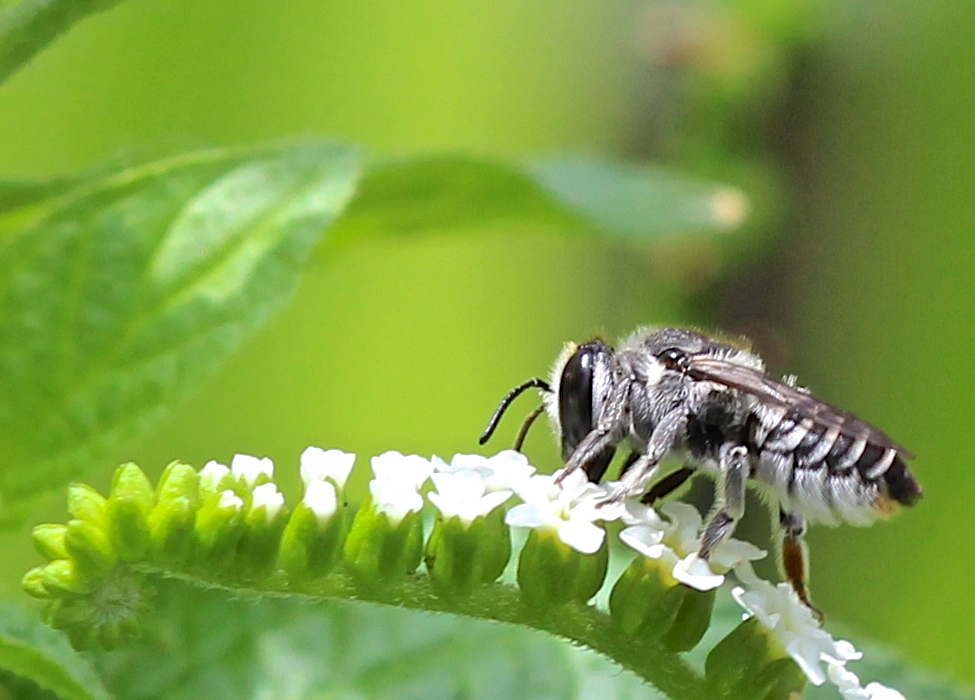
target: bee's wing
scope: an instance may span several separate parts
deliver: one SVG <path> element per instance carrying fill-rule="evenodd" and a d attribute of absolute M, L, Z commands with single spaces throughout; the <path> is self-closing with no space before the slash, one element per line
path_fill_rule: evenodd
<path fill-rule="evenodd" d="M 761 371 L 713 357 L 692 357 L 689 372 L 694 378 L 711 381 L 752 395 L 762 401 L 783 407 L 825 429 L 833 428 L 852 438 L 865 438 L 877 446 L 894 449 L 906 458 L 914 457 L 910 451 L 894 441 L 882 431 L 850 413 L 812 396 L 805 391 L 777 379 Z"/>

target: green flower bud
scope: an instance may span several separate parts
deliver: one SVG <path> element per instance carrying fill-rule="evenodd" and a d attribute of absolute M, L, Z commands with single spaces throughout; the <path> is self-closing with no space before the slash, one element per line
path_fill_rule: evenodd
<path fill-rule="evenodd" d="M 420 563 L 423 546 L 422 519 L 419 511 L 407 512 L 397 523 L 393 523 L 388 515 L 375 509 L 370 498 L 363 505 L 355 516 L 344 547 L 344 556 L 346 563 L 360 585 L 369 586 L 400 579 L 413 572 Z"/>
<path fill-rule="evenodd" d="M 193 531 L 196 512 L 199 506 L 197 472 L 188 465 L 177 461 L 168 465 L 160 479 L 156 495 L 156 503 L 148 518 L 148 527 L 151 552 L 162 560 L 168 562 L 180 561 L 186 556 L 193 541 Z"/>
<path fill-rule="evenodd" d="M 65 545 L 65 537 L 67 530 L 67 526 L 62 524 L 41 524 L 32 529 L 32 541 L 37 551 L 44 557 L 50 561 L 69 558 Z"/>
<path fill-rule="evenodd" d="M 78 624 L 65 629 L 68 636 L 69 642 L 75 651 L 85 651 L 92 648 L 96 645 L 98 634 L 98 630 L 91 626 L 84 624 Z"/>
<path fill-rule="evenodd" d="M 671 574 L 670 565 L 659 560 L 641 556 L 636 558 L 623 573 L 613 588 L 610 598 L 610 611 L 615 621 L 627 636 L 654 637 L 661 639 L 667 647 L 674 651 L 688 651 L 698 643 L 709 627 L 715 596 L 714 590 L 702 592 L 677 582 Z"/>
<path fill-rule="evenodd" d="M 32 597 L 42 599 L 47 599 L 51 598 L 51 594 L 44 585 L 44 580 L 43 567 L 35 567 L 27 572 L 22 579 L 21 584 L 25 592 Z"/>
<path fill-rule="evenodd" d="M 99 626 L 97 637 L 99 646 L 108 651 L 114 650 L 122 637 L 122 632 L 119 623 L 111 623 Z"/>
<path fill-rule="evenodd" d="M 87 522 L 98 527 L 104 527 L 106 499 L 88 484 L 74 483 L 69 486 L 68 493 L 68 511 L 72 518 Z"/>
<path fill-rule="evenodd" d="M 83 625 L 90 626 L 90 621 L 94 613 L 93 608 L 89 601 L 85 599 L 75 599 L 69 600 L 60 599 L 52 601 L 44 610 L 43 617 L 45 622 L 56 629 L 65 630 L 73 626 Z"/>
<path fill-rule="evenodd" d="M 586 602 L 599 590 L 605 578 L 608 565 L 608 551 L 605 541 L 594 554 L 583 554 L 573 549 L 561 541 L 556 530 L 550 527 L 539 527 L 531 530 L 518 561 L 517 580 L 523 596 L 528 604 L 534 607 L 554 606 L 571 602 Z"/>
<path fill-rule="evenodd" d="M 197 515 L 194 526 L 196 542 L 194 557 L 196 562 L 211 570 L 219 569 L 233 559 L 240 538 L 243 533 L 244 505 L 243 501 L 231 491 L 227 491 L 212 497 L 202 505 Z"/>
<path fill-rule="evenodd" d="M 282 532 L 288 519 L 284 507 L 284 499 L 273 483 L 269 482 L 258 486 L 254 489 L 249 510 L 244 518 L 244 529 L 238 549 L 239 557 L 238 566 L 244 576 L 263 576 L 271 571 L 277 559 Z"/>
<path fill-rule="evenodd" d="M 91 589 L 90 582 L 81 572 L 76 561 L 72 559 L 55 560 L 40 568 L 40 582 L 43 586 L 52 596 L 61 597 L 83 596 L 89 593 Z"/>
<path fill-rule="evenodd" d="M 510 532 L 504 521 L 504 508 L 498 508 L 484 517 L 477 517 L 466 528 L 460 517 L 438 518 L 427 545 L 425 561 L 433 583 L 440 595 L 449 597 L 466 595 L 476 586 L 493 582 L 501 576 L 511 554 Z"/>
<path fill-rule="evenodd" d="M 727 698 L 747 697 L 762 700 L 786 700 L 794 694 L 799 694 L 805 685 L 806 677 L 799 668 L 785 653 L 779 644 L 771 641 L 756 617 L 752 617 L 742 623 L 715 646 L 706 659 L 705 670 L 707 683 L 715 697 Z"/>
<path fill-rule="evenodd" d="M 104 530 L 88 521 L 75 519 L 68 522 L 65 538 L 65 547 L 68 553 L 76 562 L 80 571 L 91 577 L 96 577 L 106 574 L 117 562 L 117 558 L 113 548 Z"/>
<path fill-rule="evenodd" d="M 320 577 L 330 572 L 341 556 L 347 528 L 345 508 L 338 503 L 334 485 L 323 481 L 312 481 L 306 490 L 305 496 L 292 513 L 285 527 L 281 540 L 279 559 L 281 566 L 293 577 Z"/>
<path fill-rule="evenodd" d="M 149 546 L 149 517 L 152 513 L 154 500 L 152 486 L 143 472 L 135 465 L 130 463 L 120 466 L 115 472 L 110 496 L 106 505 L 109 538 L 120 559 L 124 561 L 132 561 L 144 558 Z"/>

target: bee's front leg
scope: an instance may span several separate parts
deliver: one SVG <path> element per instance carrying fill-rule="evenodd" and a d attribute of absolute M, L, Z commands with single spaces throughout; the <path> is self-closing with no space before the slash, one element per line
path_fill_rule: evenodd
<path fill-rule="evenodd" d="M 608 487 L 609 495 L 600 505 L 617 503 L 628 497 L 639 495 L 643 492 L 646 485 L 658 471 L 660 461 L 671 451 L 678 436 L 686 430 L 687 414 L 683 407 L 676 407 L 666 414 L 654 428 L 647 444 L 645 453 L 639 456 L 625 471 L 618 482 Z"/>
<path fill-rule="evenodd" d="M 783 534 L 781 549 L 781 558 L 784 571 L 786 577 L 801 601 L 809 608 L 822 624 L 825 619 L 824 615 L 812 604 L 807 582 L 808 570 L 808 551 L 803 539 L 806 529 L 805 519 L 801 515 L 794 513 L 787 513 L 780 508 L 779 519 Z"/>
<path fill-rule="evenodd" d="M 745 446 L 728 443 L 721 447 L 719 462 L 719 473 L 716 508 L 710 516 L 702 534 L 700 548 L 698 554 L 702 559 L 707 559 L 714 550 L 732 534 L 738 521 L 744 513 L 746 492 L 746 481 L 749 471 L 748 451 Z"/>

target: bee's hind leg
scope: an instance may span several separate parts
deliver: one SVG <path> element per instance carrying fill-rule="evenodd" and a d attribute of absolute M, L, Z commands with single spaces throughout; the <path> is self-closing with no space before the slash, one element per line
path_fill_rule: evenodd
<path fill-rule="evenodd" d="M 812 604 L 809 591 L 807 578 L 809 566 L 808 561 L 808 550 L 803 539 L 806 529 L 806 524 L 802 516 L 794 513 L 788 513 L 780 509 L 779 517 L 780 525 L 783 534 L 781 548 L 781 557 L 783 570 L 786 577 L 799 598 L 813 613 L 822 625 L 825 619 L 823 614 Z"/>
<path fill-rule="evenodd" d="M 702 559 L 707 559 L 716 548 L 733 533 L 737 522 L 743 515 L 745 506 L 746 482 L 749 472 L 748 452 L 746 447 L 729 443 L 721 447 L 719 463 L 720 473 L 718 485 L 717 507 L 710 516 L 702 534 L 700 548 L 698 554 Z"/>

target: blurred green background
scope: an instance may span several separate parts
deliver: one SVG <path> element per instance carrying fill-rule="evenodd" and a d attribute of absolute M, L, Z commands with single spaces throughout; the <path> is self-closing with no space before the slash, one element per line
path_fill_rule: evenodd
<path fill-rule="evenodd" d="M 272 456 L 286 474 L 306 444 L 341 447 L 364 456 L 390 449 L 445 455 L 476 449 L 476 438 L 499 397 L 517 382 L 546 371 L 564 341 L 604 333 L 614 338 L 643 323 L 697 323 L 752 335 L 775 370 L 795 372 L 819 394 L 879 424 L 917 453 L 916 470 L 927 496 L 917 509 L 869 530 L 815 528 L 810 538 L 817 603 L 835 620 L 885 641 L 932 667 L 975 682 L 975 598 L 969 593 L 975 525 L 970 444 L 975 403 L 975 196 L 975 4 L 964 0 L 861 0 L 783 3 L 760 0 L 683 2 L 562 0 L 437 2 L 303 1 L 281 4 L 216 0 L 133 0 L 85 22 L 12 78 L 0 92 L 0 174 L 12 177 L 68 173 L 111 158 L 129 158 L 203 144 L 242 143 L 284 136 L 335 134 L 386 155 L 432 150 L 510 156 L 581 150 L 630 160 L 651 159 L 741 187 L 752 197 L 755 217 L 720 246 L 633 248 L 531 229 L 444 231 L 409 239 L 379 239 L 314 262 L 294 303 L 267 326 L 214 380 L 135 447 L 120 456 L 157 471 L 173 458 L 226 461 L 237 451 Z M 554 469 L 558 456 L 546 431 L 537 430 L 526 447 L 535 464 Z M 23 566 L 2 570 L 4 590 L 14 590 Z M 510 441 L 515 425 L 506 425 L 496 446 Z M 91 477 L 102 485 L 113 464 Z"/>

